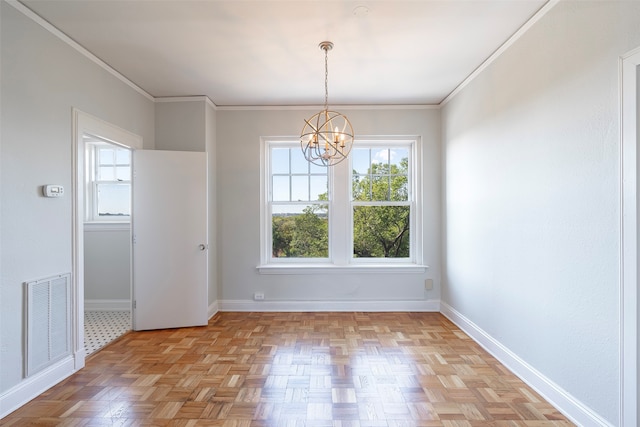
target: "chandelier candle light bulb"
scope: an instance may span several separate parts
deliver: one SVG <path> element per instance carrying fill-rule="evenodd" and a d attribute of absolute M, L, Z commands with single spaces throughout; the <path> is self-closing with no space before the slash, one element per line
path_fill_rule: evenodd
<path fill-rule="evenodd" d="M 354 135 L 352 126 L 347 117 L 338 112 L 328 110 L 328 51 L 333 48 L 333 43 L 326 41 L 319 43 L 319 48 L 325 51 L 325 98 L 324 109 L 305 121 L 300 140 L 303 153 L 307 161 L 320 166 L 332 166 L 347 158 L 352 146 Z M 324 144 L 319 143 L 324 140 Z"/>

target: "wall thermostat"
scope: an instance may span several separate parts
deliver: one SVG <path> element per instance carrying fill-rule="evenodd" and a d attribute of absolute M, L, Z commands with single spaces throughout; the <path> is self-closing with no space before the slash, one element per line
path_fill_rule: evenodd
<path fill-rule="evenodd" d="M 43 188 L 43 195 L 46 197 L 62 197 L 64 194 L 64 187 L 61 185 L 44 185 Z"/>

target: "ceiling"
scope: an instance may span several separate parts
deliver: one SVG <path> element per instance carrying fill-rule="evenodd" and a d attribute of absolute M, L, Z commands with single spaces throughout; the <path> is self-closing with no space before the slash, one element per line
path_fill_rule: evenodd
<path fill-rule="evenodd" d="M 331 40 L 335 46 L 328 54 L 329 79 L 329 104 L 334 105 L 419 105 L 438 104 L 462 82 L 541 8 L 548 0 L 372 0 L 360 1 L 338 0 L 196 0 L 20 0 L 23 4 L 154 97 L 206 95 L 218 106 L 252 106 L 319 105 L 324 102 L 324 53 L 318 46 L 322 40 Z"/>

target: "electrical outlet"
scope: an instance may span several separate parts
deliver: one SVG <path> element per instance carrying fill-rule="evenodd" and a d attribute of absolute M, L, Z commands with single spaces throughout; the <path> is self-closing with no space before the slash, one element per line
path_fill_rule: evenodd
<path fill-rule="evenodd" d="M 256 301 L 260 301 L 264 300 L 264 296 L 265 297 L 263 292 L 255 292 L 254 295 L 254 300 Z"/>
<path fill-rule="evenodd" d="M 433 290 L 433 279 L 426 279 L 425 282 L 425 290 Z"/>

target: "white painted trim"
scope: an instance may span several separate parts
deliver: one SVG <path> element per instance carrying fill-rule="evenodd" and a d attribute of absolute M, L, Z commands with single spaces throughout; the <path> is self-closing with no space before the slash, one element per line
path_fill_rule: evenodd
<path fill-rule="evenodd" d="M 0 419 L 6 416 L 53 386 L 71 375 L 75 372 L 73 357 L 69 356 L 64 359 L 40 372 L 24 380 L 0 395 Z"/>
<path fill-rule="evenodd" d="M 208 306 L 208 319 L 210 319 L 216 314 L 220 311 L 218 301 L 216 300 Z"/>
<path fill-rule="evenodd" d="M 209 97 L 204 95 L 198 96 L 191 96 L 169 97 L 160 97 L 154 98 L 154 102 L 159 103 L 184 102 L 204 101 L 206 103 L 215 110 L 219 108 L 213 103 Z"/>
<path fill-rule="evenodd" d="M 440 109 L 440 104 L 428 104 L 392 105 L 338 105 L 332 104 L 331 108 L 338 111 L 359 110 L 436 110 Z M 217 105 L 217 110 L 222 111 L 259 111 L 263 110 L 272 111 L 287 111 L 291 110 L 302 111 L 306 110 L 315 111 L 320 111 L 325 107 L 321 105 L 283 105 L 279 106 L 275 105 L 271 106 L 225 106 Z"/>
<path fill-rule="evenodd" d="M 76 358 L 75 362 L 77 370 L 84 366 L 84 313 L 85 309 L 84 290 L 84 214 L 85 145 L 82 135 L 87 133 L 129 148 L 140 149 L 144 146 L 142 137 L 72 107 L 72 172 L 73 176 L 72 185 L 72 299 L 73 333 L 72 342 Z"/>
<path fill-rule="evenodd" d="M 43 28 L 97 65 L 102 68 L 122 82 L 149 100 L 153 101 L 154 97 L 123 75 L 65 34 L 24 5 L 17 0 L 4 0 L 10 5 Z"/>
<path fill-rule="evenodd" d="M 640 47 L 621 57 L 619 62 L 620 76 L 620 109 L 621 147 L 620 151 L 621 173 L 621 237 L 620 260 L 620 374 L 620 426 L 625 427 L 636 427 L 640 421 L 638 411 L 639 388 L 638 379 L 638 261 L 638 223 L 640 219 L 638 215 L 638 149 L 638 92 L 637 81 L 640 62 Z"/>
<path fill-rule="evenodd" d="M 248 300 L 219 300 L 220 312 L 335 312 L 438 312 L 440 309 L 440 300 L 422 300 L 362 301 L 344 301 L 318 300 L 312 301 L 290 300 L 271 301 L 269 300 L 258 301 Z"/>
<path fill-rule="evenodd" d="M 558 409 L 573 422 L 580 426 L 587 426 L 614 427 L 609 423 L 600 417 L 585 405 L 523 360 L 492 336 L 446 303 L 440 302 L 440 312 L 516 375 Z"/>
<path fill-rule="evenodd" d="M 559 0 L 549 0 L 524 24 L 504 43 L 495 51 L 481 64 L 447 96 L 442 100 L 438 106 L 441 107 L 445 105 L 467 86 L 481 73 L 488 67 L 498 58 L 521 37 L 537 22 L 557 4 L 561 1 Z"/>
<path fill-rule="evenodd" d="M 261 274 L 272 275 L 290 275 L 297 274 L 301 275 L 330 274 L 421 274 L 425 273 L 429 267 L 425 265 L 411 264 L 413 265 L 401 264 L 387 264 L 383 265 L 361 264 L 338 265 L 334 264 L 273 264 L 260 265 L 256 267 L 257 271 Z"/>
<path fill-rule="evenodd" d="M 84 303 L 84 307 L 85 311 L 131 311 L 131 299 L 85 299 Z"/>
<path fill-rule="evenodd" d="M 130 231 L 131 227 L 130 222 L 84 222 L 84 232 L 100 232 L 123 231 Z"/>

